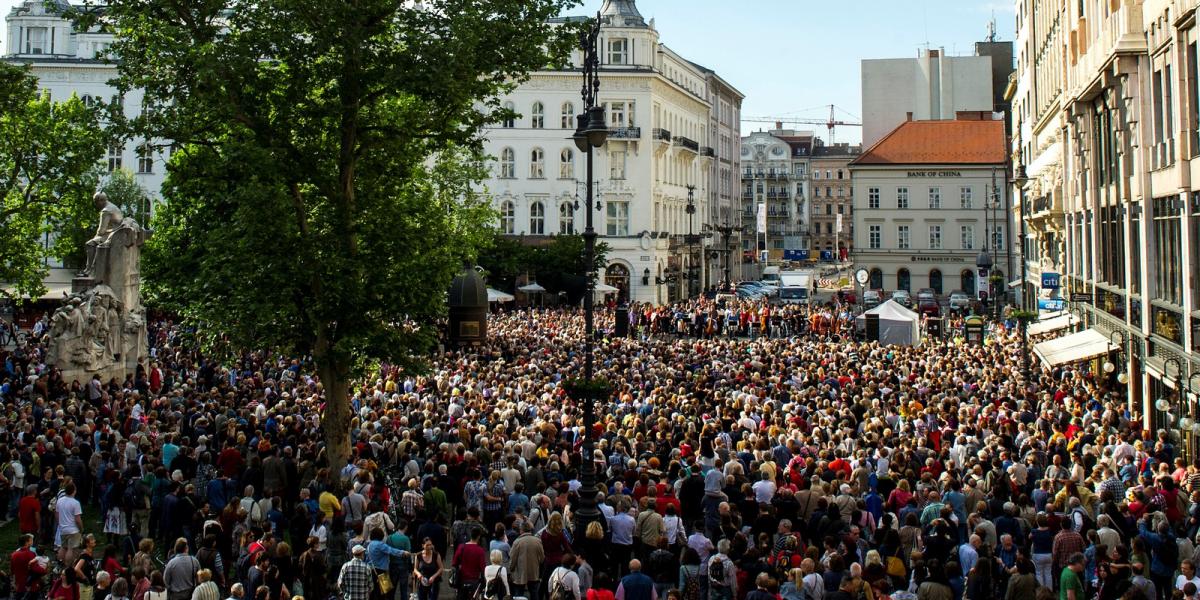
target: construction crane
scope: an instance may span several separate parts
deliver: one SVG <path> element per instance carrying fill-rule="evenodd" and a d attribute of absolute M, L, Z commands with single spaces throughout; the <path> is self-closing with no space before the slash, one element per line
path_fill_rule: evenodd
<path fill-rule="evenodd" d="M 829 117 L 827 120 L 809 119 L 792 119 L 780 117 L 767 117 L 743 118 L 742 122 L 755 123 L 818 125 L 824 125 L 827 127 L 830 146 L 835 143 L 835 130 L 837 126 L 841 126 L 862 127 L 861 123 L 837 120 L 835 116 L 835 106 L 831 104 L 829 107 Z"/>

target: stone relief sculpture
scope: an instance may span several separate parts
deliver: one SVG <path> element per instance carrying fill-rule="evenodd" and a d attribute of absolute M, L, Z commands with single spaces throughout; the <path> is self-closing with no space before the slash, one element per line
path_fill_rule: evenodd
<path fill-rule="evenodd" d="M 95 236 L 87 242 L 87 265 L 73 280 L 73 295 L 52 315 L 47 362 L 61 369 L 65 380 L 85 382 L 98 374 L 104 382 L 112 378 L 122 380 L 145 362 L 147 353 L 145 313 L 140 301 L 140 249 L 148 234 L 134 219 L 125 218 L 120 208 L 112 204 L 103 193 L 96 193 L 94 202 L 100 217 Z"/>

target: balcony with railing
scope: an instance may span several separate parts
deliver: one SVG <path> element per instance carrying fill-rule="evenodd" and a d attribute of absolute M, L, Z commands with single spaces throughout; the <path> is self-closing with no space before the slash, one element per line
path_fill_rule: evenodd
<path fill-rule="evenodd" d="M 1030 218 L 1037 220 L 1054 217 L 1062 217 L 1064 213 L 1061 200 L 1056 201 L 1053 194 L 1042 196 L 1033 199 L 1030 204 Z"/>
<path fill-rule="evenodd" d="M 699 146 L 698 142 L 683 136 L 674 137 L 674 145 L 682 147 L 695 153 L 699 153 Z"/>
<path fill-rule="evenodd" d="M 775 170 L 769 170 L 766 175 L 767 179 L 780 180 L 786 180 L 789 178 L 789 174 L 787 171 Z"/>
<path fill-rule="evenodd" d="M 659 128 L 653 128 L 652 131 L 652 139 L 657 140 L 664 141 L 669 143 L 672 139 L 672 135 L 670 131 L 665 129 Z"/>
<path fill-rule="evenodd" d="M 620 127 L 618 128 L 610 128 L 608 136 L 611 139 L 623 140 L 630 139 L 640 139 L 641 135 L 641 127 Z"/>
<path fill-rule="evenodd" d="M 702 146 L 699 153 L 701 157 L 715 158 L 715 152 L 714 148 L 707 146 Z"/>
<path fill-rule="evenodd" d="M 747 200 L 751 200 L 755 197 L 753 191 L 749 190 L 743 190 L 742 197 L 742 198 Z"/>

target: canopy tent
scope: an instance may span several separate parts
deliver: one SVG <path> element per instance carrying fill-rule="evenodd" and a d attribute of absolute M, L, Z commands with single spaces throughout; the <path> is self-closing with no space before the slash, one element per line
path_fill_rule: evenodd
<path fill-rule="evenodd" d="M 1073 314 L 1062 314 L 1049 318 L 1044 318 L 1028 326 L 1028 335 L 1032 336 L 1037 335 L 1043 335 L 1061 330 L 1077 323 L 1078 319 Z"/>
<path fill-rule="evenodd" d="M 487 289 L 488 301 L 490 303 L 497 303 L 495 302 L 504 303 L 513 301 L 516 299 L 513 295 L 497 290 L 490 288 Z"/>
<path fill-rule="evenodd" d="M 879 315 L 879 340 L 880 344 L 918 346 L 921 340 L 920 331 L 920 315 L 906 308 L 894 300 L 890 299 L 874 308 L 869 310 L 856 318 L 856 327 L 862 331 L 866 326 L 866 315 L 870 314 Z"/>
<path fill-rule="evenodd" d="M 1091 359 L 1118 349 L 1109 339 L 1094 329 L 1088 329 L 1083 331 L 1043 342 L 1034 345 L 1033 352 L 1048 366 L 1053 367 L 1058 365 Z"/>
<path fill-rule="evenodd" d="M 601 282 L 597 282 L 594 287 L 594 293 L 598 295 L 602 295 L 611 293 L 615 293 L 619 291 L 616 287 Z"/>
<path fill-rule="evenodd" d="M 521 292 L 529 294 L 546 292 L 546 289 L 535 282 L 533 282 L 517 288 Z"/>

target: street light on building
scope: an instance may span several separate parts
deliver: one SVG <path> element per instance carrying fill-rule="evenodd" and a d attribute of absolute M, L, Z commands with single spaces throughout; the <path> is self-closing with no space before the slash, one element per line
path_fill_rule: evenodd
<path fill-rule="evenodd" d="M 1032 310 L 1026 296 L 1028 269 L 1026 253 L 1026 200 L 1025 189 L 1028 179 L 1022 157 L 1018 154 L 1020 162 L 1017 166 L 1013 180 L 1019 191 L 1020 201 L 1021 275 L 1020 279 L 1021 299 L 1022 308 L 1027 311 Z M 1028 329 L 1028 318 L 1019 319 L 1022 338 L 1022 373 L 1026 387 L 1031 384 L 1031 350 Z"/>
<path fill-rule="evenodd" d="M 687 199 L 686 212 L 688 216 L 688 232 L 686 240 L 688 251 L 688 283 L 687 285 L 688 297 L 696 296 L 695 283 L 698 278 L 696 259 L 696 247 L 699 236 L 694 235 L 694 216 L 696 212 L 694 197 L 695 185 L 687 185 L 688 194 Z"/>
<path fill-rule="evenodd" d="M 604 145 L 608 135 L 603 107 L 595 105 L 599 86 L 598 73 L 599 61 L 597 43 L 600 30 L 600 16 L 598 12 L 595 20 L 580 35 L 580 45 L 583 52 L 583 84 L 582 89 L 583 111 L 577 117 L 577 127 L 573 139 L 578 149 L 586 154 L 587 177 L 584 239 L 585 243 L 586 289 L 584 300 L 585 320 L 584 353 L 584 380 L 581 393 L 577 393 L 575 400 L 582 405 L 583 419 L 583 442 L 581 447 L 580 484 L 575 520 L 576 531 L 586 531 L 588 524 L 602 520 L 597 505 L 598 493 L 594 459 L 594 444 L 595 404 L 604 398 L 604 392 L 595 389 L 593 381 L 594 297 L 596 273 L 594 268 L 596 232 L 593 226 L 593 212 L 595 208 L 593 173 L 593 150 Z"/>

